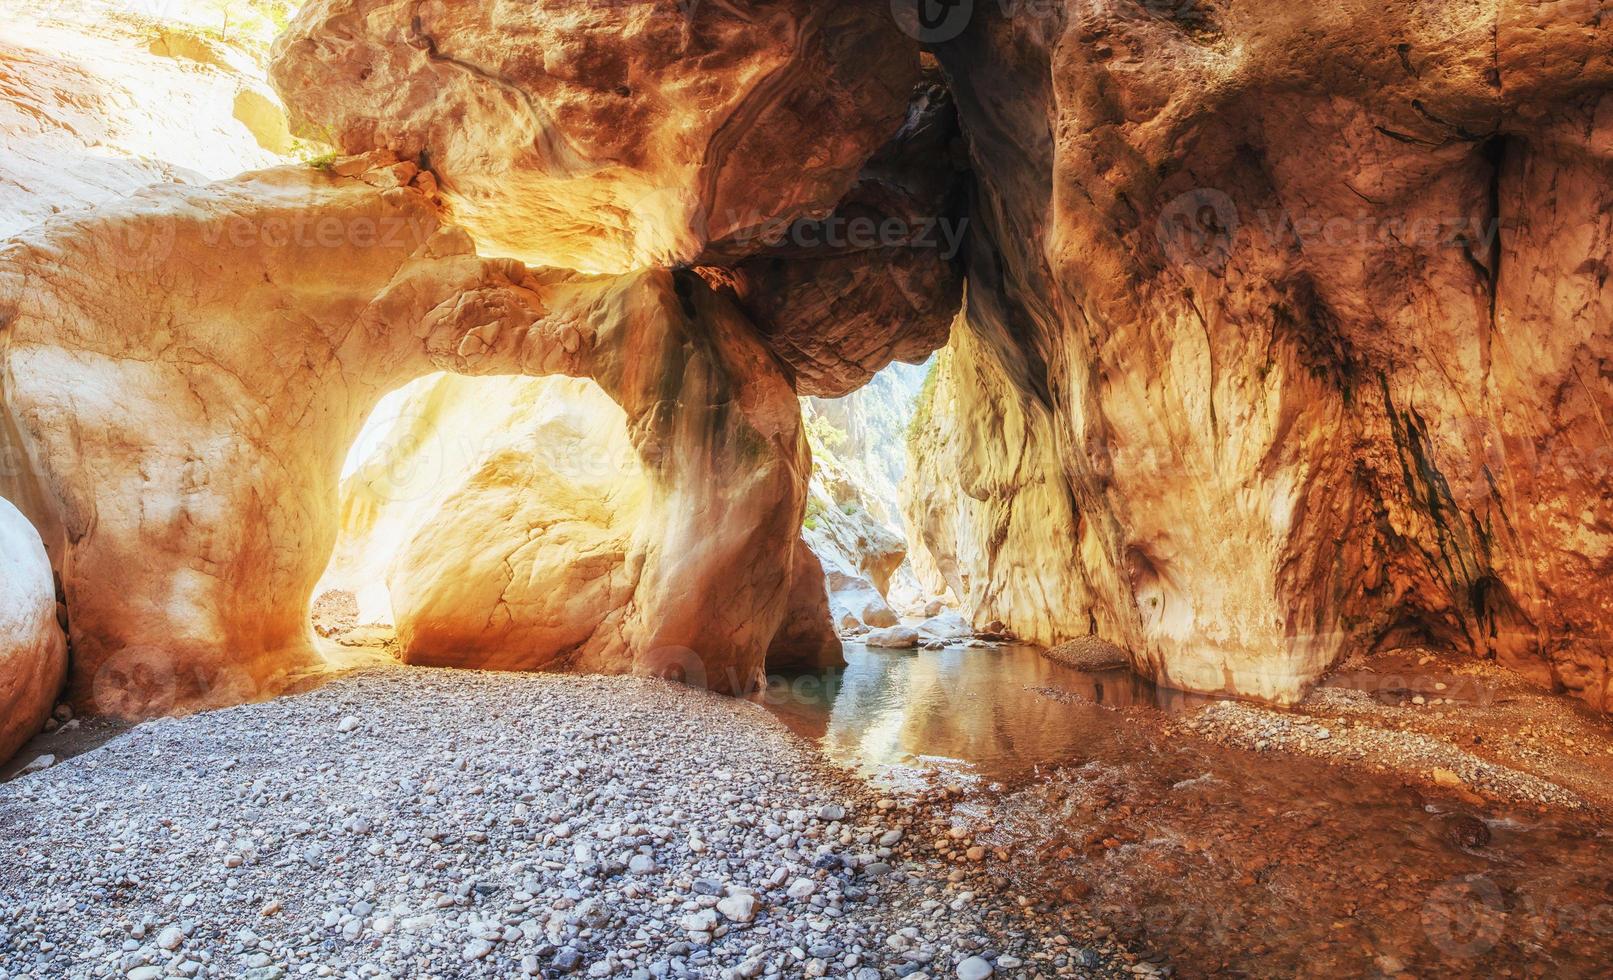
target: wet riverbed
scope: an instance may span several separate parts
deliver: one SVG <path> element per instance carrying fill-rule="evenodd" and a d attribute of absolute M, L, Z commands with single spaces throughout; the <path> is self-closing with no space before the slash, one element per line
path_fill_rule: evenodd
<path fill-rule="evenodd" d="M 782 681 L 769 690 L 770 708 L 834 760 L 882 783 L 919 785 L 928 773 L 976 785 L 959 812 L 1009 855 L 993 867 L 1046 912 L 1113 930 L 1183 975 L 1314 976 L 1606 976 L 1613 956 L 1613 840 L 1599 815 L 1479 803 L 1410 779 L 1333 766 L 1305 757 L 1230 749 L 1182 734 L 1170 716 L 1191 711 L 1203 700 L 1158 690 L 1124 672 L 1083 673 L 1049 662 L 1027 647 L 888 652 L 847 645 L 848 667 L 842 675 Z"/>
<path fill-rule="evenodd" d="M 1106 713 L 1071 712 L 1059 696 L 1109 708 L 1147 706 L 1170 712 L 1207 701 L 1203 698 L 1156 687 L 1127 670 L 1080 672 L 1049 661 L 1031 646 L 1009 645 L 986 648 L 955 647 L 936 651 L 886 651 L 848 642 L 844 672 L 775 678 L 765 697 L 767 706 L 796 732 L 817 741 L 832 760 L 855 769 L 876 782 L 906 785 L 929 773 L 1010 781 L 1077 758 L 1102 734 L 1091 726 L 1110 727 Z"/>

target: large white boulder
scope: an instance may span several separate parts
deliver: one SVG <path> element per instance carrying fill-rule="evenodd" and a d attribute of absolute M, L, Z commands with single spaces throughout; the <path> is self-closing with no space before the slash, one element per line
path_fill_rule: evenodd
<path fill-rule="evenodd" d="M 51 569 L 40 535 L 12 504 L 0 497 L 0 762 L 9 757 L 42 727 L 51 712 L 66 675 L 66 643 L 56 615 L 56 599 Z"/>

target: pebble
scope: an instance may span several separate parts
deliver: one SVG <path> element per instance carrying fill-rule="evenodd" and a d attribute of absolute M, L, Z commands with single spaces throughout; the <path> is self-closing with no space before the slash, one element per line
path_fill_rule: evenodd
<path fill-rule="evenodd" d="M 813 879 L 803 877 L 795 880 L 791 883 L 787 891 L 788 898 L 796 899 L 804 899 L 814 894 L 817 890 L 817 884 Z"/>
<path fill-rule="evenodd" d="M 731 921 L 744 923 L 753 921 L 756 915 L 757 902 L 754 896 L 744 893 L 739 893 L 726 897 L 718 902 L 717 909 L 723 916 Z"/>
<path fill-rule="evenodd" d="M 979 956 L 971 956 L 959 963 L 956 973 L 959 980 L 982 980 L 993 975 L 994 969 L 991 963 Z"/>

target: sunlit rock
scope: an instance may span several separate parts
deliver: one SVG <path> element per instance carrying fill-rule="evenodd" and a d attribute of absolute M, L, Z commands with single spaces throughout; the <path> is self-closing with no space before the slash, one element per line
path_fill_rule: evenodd
<path fill-rule="evenodd" d="M 862 589 L 871 585 L 883 597 L 889 594 L 893 578 L 903 566 L 908 551 L 896 491 L 905 471 L 905 430 L 922 367 L 905 368 L 912 377 L 897 377 L 903 367 L 894 366 L 878 375 L 870 385 L 839 399 L 803 398 L 803 410 L 814 463 L 802 536 L 842 584 L 830 586 L 840 592 L 854 579 Z"/>
<path fill-rule="evenodd" d="M 914 627 L 901 625 L 895 625 L 874 630 L 862 638 L 869 647 L 895 649 L 913 649 L 920 643 L 920 634 Z"/>
<path fill-rule="evenodd" d="M 1024 640 L 1049 645 L 1086 632 L 1096 611 L 1080 558 L 1079 525 L 1070 500 L 1045 407 L 1023 396 L 1007 379 L 994 358 L 961 326 L 939 356 L 920 398 L 907 447 L 909 474 L 900 491 L 911 540 L 910 563 L 928 595 L 951 594 L 978 629 L 998 620 Z"/>
<path fill-rule="evenodd" d="M 18 500 L 33 500 L 66 591 L 73 650 L 72 694 L 82 703 L 135 715 L 181 704 L 235 701 L 260 695 L 293 672 L 316 664 L 307 622 L 309 592 L 328 559 L 336 528 L 336 488 L 345 452 L 370 408 L 385 392 L 430 371 L 543 374 L 625 370 L 593 356 L 595 331 L 615 316 L 616 287 L 476 256 L 465 233 L 442 225 L 428 182 L 412 165 L 354 160 L 325 173 L 305 166 L 269 171 L 206 187 L 160 187 L 79 217 L 54 221 L 0 248 L 0 323 L 4 323 L 4 426 L 28 463 Z"/>
<path fill-rule="evenodd" d="M 8 5 L 0 35 L 0 238 L 63 210 L 117 200 L 142 186 L 167 182 L 199 183 L 281 163 L 291 151 L 284 110 L 262 80 L 262 71 L 240 50 L 191 30 L 168 29 L 138 16 L 106 17 L 104 7 L 73 2 L 46 5 L 21 2 Z M 94 30 L 81 22 L 93 18 Z"/>
<path fill-rule="evenodd" d="M 540 4 L 416 2 L 401 0 L 313 0 L 277 42 L 271 78 L 292 110 L 294 129 L 358 153 L 380 148 L 429 164 L 441 181 L 457 221 L 470 229 L 485 250 L 542 264 L 605 272 L 690 263 L 708 251 L 743 254 L 783 224 L 803 215 L 822 217 L 844 196 L 864 163 L 900 125 L 918 69 L 917 48 L 880 5 L 841 0 L 768 3 L 680 3 L 645 0 Z"/>
<path fill-rule="evenodd" d="M 794 392 L 733 308 L 693 276 L 651 273 L 625 278 L 591 342 L 593 384 L 508 379 L 491 388 L 450 378 L 420 390 L 398 410 L 403 434 L 365 465 L 384 481 L 354 484 L 345 504 L 358 553 L 396 548 L 384 575 L 405 661 L 435 665 L 669 674 L 725 692 L 756 689 L 771 645 L 817 664 L 829 658 L 827 609 L 813 625 L 795 592 L 798 562 L 791 559 L 809 466 Z M 383 475 L 416 473 L 424 479 L 421 501 L 376 499 L 395 494 Z M 794 614 L 795 638 L 776 638 L 788 614 Z M 816 627 L 819 649 L 805 652 L 803 636 Z"/>
<path fill-rule="evenodd" d="M 849 632 L 860 632 L 868 629 L 893 626 L 898 623 L 899 617 L 882 594 L 866 579 L 846 572 L 832 566 L 825 572 L 832 618 L 837 629 Z"/>
<path fill-rule="evenodd" d="M 57 603 L 51 568 L 39 536 L 27 519 L 7 501 L 0 497 L 0 763 L 7 759 L 41 729 L 54 707 L 66 673 L 66 644 L 57 617 Z"/>

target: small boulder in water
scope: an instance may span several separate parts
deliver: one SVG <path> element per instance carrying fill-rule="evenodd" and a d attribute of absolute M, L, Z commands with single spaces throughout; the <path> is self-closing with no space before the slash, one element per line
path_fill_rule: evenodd
<path fill-rule="evenodd" d="M 897 649 L 909 649 L 917 647 L 919 642 L 919 632 L 914 628 L 902 624 L 872 631 L 865 636 L 864 641 L 870 647 Z"/>
<path fill-rule="evenodd" d="M 1101 639 L 1095 635 L 1087 635 L 1045 650 L 1043 656 L 1076 670 L 1089 671 L 1111 670 L 1128 667 L 1130 659 L 1125 649 Z"/>
<path fill-rule="evenodd" d="M 1472 848 L 1487 846 L 1491 839 L 1491 833 L 1488 826 L 1480 819 L 1464 813 L 1451 813 L 1444 818 L 1444 835 L 1459 847 Z"/>

